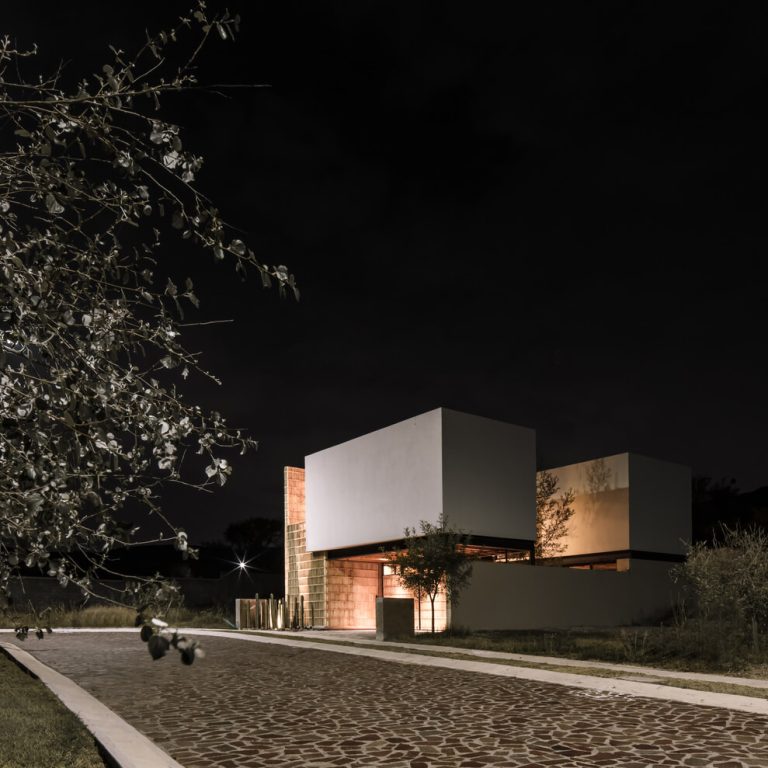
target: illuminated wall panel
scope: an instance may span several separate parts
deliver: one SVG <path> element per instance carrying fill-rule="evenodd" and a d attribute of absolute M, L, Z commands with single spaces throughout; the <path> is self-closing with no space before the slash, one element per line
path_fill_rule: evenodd
<path fill-rule="evenodd" d="M 348 560 L 328 560 L 326 564 L 326 585 L 327 627 L 332 628 L 357 629 L 374 629 L 376 621 L 375 601 L 379 586 L 379 563 Z"/>
<path fill-rule="evenodd" d="M 568 556 L 628 550 L 668 554 L 682 554 L 685 550 L 683 541 L 691 541 L 691 482 L 690 469 L 684 466 L 633 454 L 625 453 L 548 470 L 559 480 L 560 493 L 571 487 L 576 493 L 574 505 L 575 514 L 568 523 L 568 535 L 562 539 L 565 549 L 560 555 Z"/>
<path fill-rule="evenodd" d="M 628 454 L 621 454 L 591 461 L 583 462 L 549 470 L 559 480 L 560 493 L 570 488 L 575 491 L 574 514 L 568 524 L 568 534 L 560 542 L 566 546 L 560 556 L 567 556 L 616 551 L 629 549 L 629 471 Z"/>

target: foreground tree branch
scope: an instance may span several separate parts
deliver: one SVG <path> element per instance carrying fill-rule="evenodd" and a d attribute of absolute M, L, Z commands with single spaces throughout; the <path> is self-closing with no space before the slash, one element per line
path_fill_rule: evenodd
<path fill-rule="evenodd" d="M 285 267 L 264 265 L 241 239 L 232 236 L 216 207 L 194 185 L 204 159 L 183 146 L 180 128 L 160 118 L 163 95 L 198 87 L 191 67 L 213 32 L 225 41 L 235 38 L 239 19 L 228 15 L 211 17 L 202 2 L 171 29 L 149 36 L 133 56 L 112 47 L 112 58 L 96 74 L 81 78 L 73 90 L 64 89 L 60 70 L 49 77 L 23 77 L 37 49 L 17 50 L 7 36 L 0 40 L 0 114 L 3 126 L 0 153 L 0 591 L 8 592 L 10 578 L 23 564 L 57 578 L 63 586 L 74 581 L 85 594 L 107 597 L 95 577 L 113 548 L 137 542 L 138 527 L 124 522 L 145 513 L 162 522 L 182 553 L 190 553 L 186 533 L 169 524 L 160 507 L 160 488 L 169 481 L 205 489 L 225 483 L 233 468 L 223 452 L 236 447 L 242 454 L 256 443 L 230 426 L 219 412 L 206 413 L 183 397 L 184 383 L 193 374 L 216 378 L 201 367 L 199 355 L 186 349 L 182 339 L 186 306 L 199 307 L 192 280 L 166 277 L 164 239 L 217 260 L 229 260 L 238 274 L 256 271 L 263 285 L 299 296 L 294 280 Z M 183 458 L 190 450 L 208 460 L 203 477 L 191 477 Z M 182 42 L 193 48 L 187 57 Z"/>

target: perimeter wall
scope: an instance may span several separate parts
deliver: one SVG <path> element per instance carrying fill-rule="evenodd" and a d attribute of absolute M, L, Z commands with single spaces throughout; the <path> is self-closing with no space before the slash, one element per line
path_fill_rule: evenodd
<path fill-rule="evenodd" d="M 462 592 L 459 604 L 451 609 L 453 626 L 475 629 L 527 629 L 612 626 L 646 623 L 656 623 L 670 611 L 676 594 L 675 585 L 670 576 L 671 563 L 633 559 L 627 563 L 630 569 L 623 571 L 582 570 L 569 568 L 475 562 L 470 585 Z"/>

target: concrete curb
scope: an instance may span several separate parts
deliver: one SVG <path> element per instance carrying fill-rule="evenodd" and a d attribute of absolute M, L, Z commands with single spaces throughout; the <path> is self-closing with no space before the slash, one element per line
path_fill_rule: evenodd
<path fill-rule="evenodd" d="M 0 649 L 44 684 L 60 699 L 62 703 L 82 721 L 112 763 L 119 768 L 183 768 L 183 766 L 145 736 L 90 694 L 68 678 L 39 661 L 34 656 L 10 643 L 0 643 Z"/>
<path fill-rule="evenodd" d="M 724 683 L 734 685 L 742 685 L 762 689 L 768 689 L 768 679 L 743 678 L 729 675 L 668 670 L 645 666 L 577 659 L 466 648 L 458 646 L 447 646 L 401 642 L 397 641 L 388 643 L 380 641 L 356 637 L 352 633 L 346 638 L 340 630 L 335 637 L 327 631 L 320 632 L 300 631 L 294 634 L 309 638 L 315 637 L 326 642 L 335 640 L 352 642 L 382 648 L 394 645 L 401 648 L 434 652 L 447 652 L 473 656 L 481 658 L 507 660 L 570 667 L 596 668 L 616 671 L 619 678 L 624 674 L 638 674 L 653 677 L 685 679 L 694 681 Z"/>
<path fill-rule="evenodd" d="M 490 662 L 461 660 L 450 658 L 350 646 L 333 645 L 329 643 L 313 643 L 309 641 L 232 632 L 224 630 L 212 630 L 185 628 L 178 631 L 192 635 L 226 637 L 245 641 L 267 643 L 374 658 L 402 663 L 461 670 L 567 686 L 607 694 L 650 698 L 745 712 L 757 715 L 768 715 L 768 700 L 739 695 L 701 691 L 652 683 L 584 675 L 522 667 L 507 666 Z"/>

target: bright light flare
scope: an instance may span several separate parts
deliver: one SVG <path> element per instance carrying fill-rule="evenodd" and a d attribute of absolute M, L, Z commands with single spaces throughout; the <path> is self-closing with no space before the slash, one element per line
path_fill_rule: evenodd
<path fill-rule="evenodd" d="M 238 577 L 243 574 L 251 580 L 250 572 L 253 568 L 252 562 L 259 558 L 255 557 L 249 558 L 247 553 L 241 555 L 233 553 L 235 559 L 232 561 L 228 561 L 230 565 L 234 566 L 228 573 L 237 573 Z"/>

